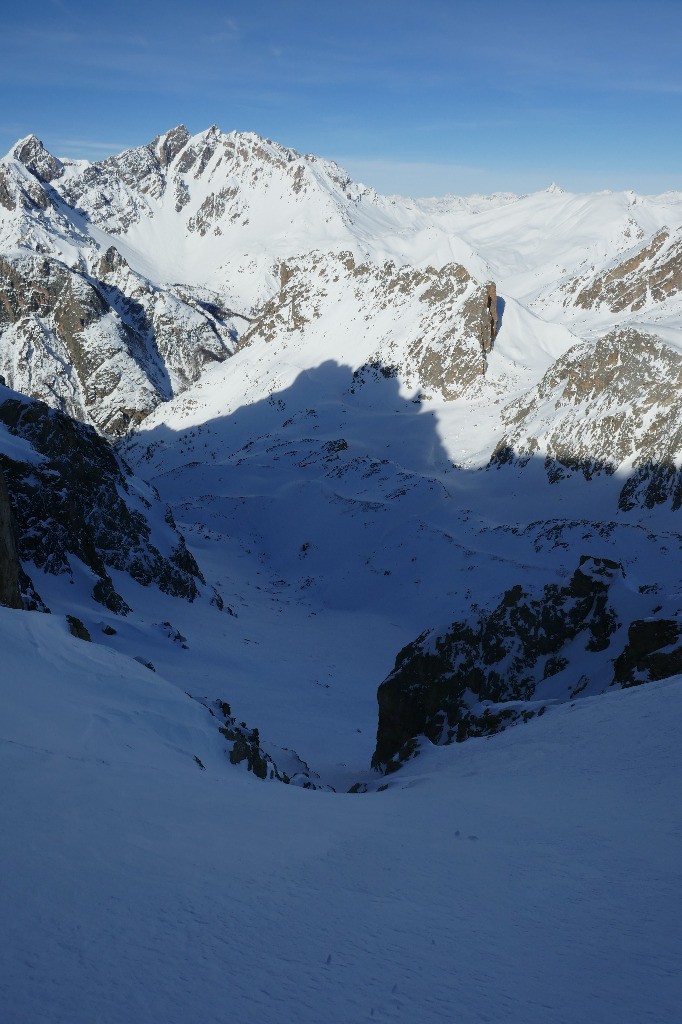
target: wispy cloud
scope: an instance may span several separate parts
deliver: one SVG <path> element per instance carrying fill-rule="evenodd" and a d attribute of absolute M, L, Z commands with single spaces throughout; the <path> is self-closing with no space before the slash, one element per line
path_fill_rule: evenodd
<path fill-rule="evenodd" d="M 88 159 L 92 157 L 99 158 L 118 154 L 124 150 L 132 147 L 133 143 L 124 143 L 120 141 L 96 141 L 84 139 L 64 138 L 57 138 L 50 142 L 50 148 L 56 151 L 57 155 L 75 158 L 83 158 Z"/>
<path fill-rule="evenodd" d="M 656 194 L 682 188 L 682 174 L 672 174 L 637 172 L 624 168 L 616 172 L 612 169 L 559 168 L 550 166 L 529 168 L 426 161 L 407 161 L 334 155 L 334 159 L 356 180 L 373 187 L 383 194 L 396 194 L 418 197 L 440 196 L 445 194 L 464 195 L 509 192 L 523 194 L 542 190 L 555 180 L 568 191 L 588 192 L 604 189 L 615 191 L 632 189 L 642 194 Z"/>
<path fill-rule="evenodd" d="M 433 196 L 447 193 L 464 194 L 501 190 L 501 186 L 492 184 L 493 175 L 490 168 L 468 164 L 448 162 L 391 160 L 382 158 L 362 158 L 340 155 L 333 158 L 356 180 L 372 186 L 384 194 L 399 194 L 411 196 Z"/>

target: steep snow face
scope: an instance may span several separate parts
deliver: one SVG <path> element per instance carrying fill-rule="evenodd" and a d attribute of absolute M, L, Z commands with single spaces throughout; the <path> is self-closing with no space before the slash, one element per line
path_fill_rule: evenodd
<path fill-rule="evenodd" d="M 119 246 L 133 266 L 158 280 L 230 287 L 229 269 L 254 260 L 261 265 L 255 281 L 245 282 L 242 304 L 262 300 L 269 283 L 268 272 L 279 259 L 312 248 L 343 245 L 357 249 L 365 235 L 373 237 L 407 217 L 396 215 L 390 203 L 367 188 L 354 184 L 336 164 L 301 154 L 249 133 L 222 134 L 216 126 L 192 138 L 182 126 L 146 146 L 88 167 L 81 176 L 72 176 L 63 189 L 68 204 L 87 213 L 96 240 L 104 233 L 119 238 Z"/>

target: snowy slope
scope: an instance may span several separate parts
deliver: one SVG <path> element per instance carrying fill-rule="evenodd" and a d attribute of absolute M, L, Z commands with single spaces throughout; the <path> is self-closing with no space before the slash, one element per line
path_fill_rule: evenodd
<path fill-rule="evenodd" d="M 312 1024 L 366 1019 L 396 1022 L 493 1019 L 528 1024 L 600 1022 L 673 1024 L 679 1009 L 680 921 L 676 909 L 681 859 L 678 789 L 682 679 L 580 702 L 496 738 L 433 750 L 382 793 L 363 796 L 318 794 L 260 782 L 231 768 L 208 710 L 129 659 L 70 638 L 60 618 L 0 610 L 5 683 L 0 753 L 5 784 L 2 788 L 1 907 L 5 940 L 0 947 L 0 998 L 8 1019 L 59 1024 L 184 1024 L 189 1020 Z"/>
<path fill-rule="evenodd" d="M 181 125 L 149 144 L 97 163 L 58 161 L 31 135 L 0 162 L 0 371 L 11 385 L 58 408 L 53 414 L 4 389 L 0 448 L 23 562 L 52 615 L 0 610 L 3 659 L 2 790 L 2 916 L 9 940 L 0 949 L 0 999 L 8 1018 L 24 1024 L 221 1021 L 468 1021 L 672 1023 L 678 1015 L 680 821 L 678 816 L 681 491 L 679 229 L 682 195 L 568 194 L 555 186 L 535 195 L 414 200 L 378 196 L 332 163 L 254 136 L 212 128 L 193 137 Z M 424 633 L 435 646 L 452 626 L 486 632 L 486 680 L 517 724 L 504 734 L 445 747 L 416 738 L 420 755 L 386 778 L 369 768 L 377 740 L 377 687 L 402 649 Z M 537 640 L 554 616 L 576 622 L 553 646 Z M 295 776 L 293 786 L 254 778 L 256 761 Z M 121 436 L 115 455 L 105 440 L 66 414 Z M 610 587 L 594 600 L 577 567 Z M 99 578 L 117 600 L 97 600 Z"/>
<path fill-rule="evenodd" d="M 618 561 L 624 567 L 626 590 L 656 589 L 648 605 L 624 612 L 622 623 L 670 602 L 670 613 L 679 609 L 679 565 L 669 554 L 679 549 L 678 515 L 669 504 L 618 508 L 625 477 L 617 473 L 548 475 L 543 459 L 530 459 L 522 473 L 511 463 L 486 464 L 501 440 L 506 383 L 493 374 L 504 347 L 504 324 L 490 358 L 489 374 L 478 376 L 459 399 L 447 402 L 435 389 L 409 389 L 403 382 L 410 364 L 398 330 L 409 333 L 409 302 L 400 300 L 400 329 L 391 332 L 392 349 L 369 350 L 362 314 L 341 266 L 317 259 L 324 296 L 296 292 L 296 273 L 287 281 L 303 323 L 291 324 L 287 301 L 276 306 L 231 361 L 213 369 L 193 388 L 149 417 L 125 445 L 126 458 L 161 491 L 212 582 L 240 616 L 228 639 L 212 633 L 202 643 L 204 657 L 219 662 L 221 645 L 229 643 L 230 698 L 267 741 L 292 746 L 335 786 L 353 782 L 352 771 L 373 749 L 376 714 L 372 691 L 390 669 L 397 650 L 424 630 L 470 614 L 471 607 L 493 607 L 511 586 L 559 584 L 574 572 L 580 555 L 598 555 Z M 297 714 L 302 702 L 305 707 L 309 729 Z M 335 722 L 333 743 L 324 719 Z M 351 765 L 350 776 L 339 775 L 340 765 Z M 580 425 L 591 423 L 579 412 Z"/>

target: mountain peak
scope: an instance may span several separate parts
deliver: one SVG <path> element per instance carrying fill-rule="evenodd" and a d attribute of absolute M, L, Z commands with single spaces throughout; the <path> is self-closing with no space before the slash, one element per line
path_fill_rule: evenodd
<path fill-rule="evenodd" d="M 17 142 L 12 152 L 12 156 L 21 163 L 34 175 L 45 182 L 49 182 L 63 175 L 63 164 L 49 152 L 35 135 L 31 134 Z"/>
<path fill-rule="evenodd" d="M 157 156 L 162 167 L 168 166 L 182 149 L 184 148 L 191 137 L 187 128 L 183 123 L 179 125 L 162 135 L 156 137 L 152 143 L 152 147 Z"/>

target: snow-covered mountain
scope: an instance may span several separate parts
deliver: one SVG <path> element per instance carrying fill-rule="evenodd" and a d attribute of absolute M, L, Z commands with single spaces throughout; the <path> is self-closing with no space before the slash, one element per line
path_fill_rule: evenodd
<path fill-rule="evenodd" d="M 96 163 L 59 160 L 30 135 L 2 160 L 0 355 L 6 383 L 116 437 L 140 477 L 152 480 L 199 552 L 208 537 L 222 539 L 221 552 L 201 553 L 213 585 L 235 608 L 254 579 L 248 556 L 238 585 L 237 551 L 249 551 L 256 521 L 261 563 L 272 567 L 273 593 L 295 592 L 317 612 L 337 605 L 386 615 L 393 626 L 377 632 L 379 662 L 422 631 L 463 615 L 468 601 L 484 607 L 518 584 L 557 585 L 583 555 L 607 557 L 621 565 L 628 579 L 650 560 L 653 541 L 632 545 L 633 530 L 670 544 L 681 494 L 680 367 L 677 236 L 682 197 L 602 193 L 578 197 L 553 186 L 535 195 L 412 200 L 383 196 L 352 182 L 338 166 L 250 134 L 220 132 L 215 126 L 195 137 L 181 125 L 148 144 Z M 529 551 L 559 537 L 552 550 L 567 555 L 539 567 Z M 454 543 L 477 582 L 461 586 L 449 550 Z M 245 695 L 248 721 L 263 725 L 261 704 Z M 300 672 L 298 648 L 293 649 L 292 674 Z"/>
<path fill-rule="evenodd" d="M 18 839 L 35 851 L 35 829 L 20 812 L 36 799 L 56 856 L 54 871 L 36 852 L 22 866 L 17 844 L 4 862 L 16 932 L 8 967 L 20 978 L 31 941 L 44 955 L 40 984 L 10 990 L 13 1017 L 39 1024 L 50 985 L 58 1020 L 223 1020 L 227 997 L 218 966 L 229 960 L 231 1015 L 240 1020 L 425 1020 L 464 1019 L 674 1021 L 677 922 L 668 918 L 680 860 L 672 777 L 682 674 L 682 407 L 681 194 L 567 193 L 556 186 L 535 194 L 421 200 L 379 196 L 332 163 L 247 134 L 210 129 L 193 137 L 181 125 L 151 143 L 96 163 L 58 159 L 30 135 L 0 161 L 0 592 L 8 677 L 7 766 L 18 782 L 6 796 Z M 46 932 L 62 936 L 69 862 L 75 847 L 88 851 L 83 894 L 73 902 L 85 931 L 42 941 L 31 878 L 60 894 Z M 466 954 L 487 999 L 438 978 L 458 962 L 474 910 L 483 929 Z M 82 958 L 113 912 L 109 968 L 65 970 L 66 949 Z M 556 979 L 559 961 L 583 974 L 610 942 L 591 989 Z M 139 960 L 151 987 L 136 979 L 116 996 L 117 978 Z M 613 890 L 594 911 L 594 878 L 611 870 Z M 309 910 L 328 896 L 332 877 L 352 898 L 332 897 L 329 917 Z M 209 922 L 216 906 L 239 921 L 237 935 Z M 274 955 L 276 994 L 257 987 Z M 530 965 L 537 998 L 512 979 Z M 565 949 L 550 953 L 560 921 L 569 922 Z M 115 866 L 110 889 L 95 884 L 108 857 Z M 247 851 L 248 867 L 223 856 L 228 844 Z M 60 814 L 77 824 L 55 842 Z M 175 980 L 179 963 L 190 964 L 181 992 Z M 52 719 L 34 712 L 51 700 Z M 402 977 L 382 988 L 397 963 Z"/>

